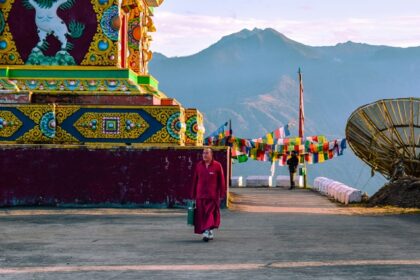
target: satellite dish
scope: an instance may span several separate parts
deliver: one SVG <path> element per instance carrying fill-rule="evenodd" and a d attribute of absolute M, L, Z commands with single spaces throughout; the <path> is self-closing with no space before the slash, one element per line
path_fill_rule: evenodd
<path fill-rule="evenodd" d="M 420 98 L 400 98 L 398 99 L 390 99 L 380 100 L 373 103 L 362 106 L 352 113 L 348 120 L 346 128 L 346 137 L 349 145 L 356 155 L 375 170 L 379 172 L 389 179 L 394 177 L 397 169 L 410 176 L 420 177 Z"/>

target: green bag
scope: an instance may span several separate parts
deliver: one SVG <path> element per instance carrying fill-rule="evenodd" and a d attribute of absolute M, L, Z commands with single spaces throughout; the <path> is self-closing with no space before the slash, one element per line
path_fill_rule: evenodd
<path fill-rule="evenodd" d="M 193 226 L 194 224 L 194 218 L 195 210 L 196 206 L 195 208 L 195 203 L 193 202 L 188 206 L 187 217 L 187 224 Z"/>

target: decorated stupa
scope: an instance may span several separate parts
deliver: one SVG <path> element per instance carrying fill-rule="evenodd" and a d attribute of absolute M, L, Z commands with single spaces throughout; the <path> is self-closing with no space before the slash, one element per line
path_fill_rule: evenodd
<path fill-rule="evenodd" d="M 195 109 L 184 109 L 176 100 L 169 98 L 159 90 L 157 80 L 149 74 L 148 65 L 153 55 L 149 47 L 152 39 L 150 34 L 156 30 L 152 19 L 155 8 L 161 4 L 162 0 L 129 1 L 93 0 L 6 0 L 0 2 L 1 11 L 0 16 L 0 117 L 2 121 L 0 128 L 0 143 L 52 143 L 83 144 L 106 143 L 139 144 L 153 143 L 173 145 L 201 145 L 203 137 L 202 115 Z"/>
<path fill-rule="evenodd" d="M 169 161 L 167 148 L 179 148 L 174 158 L 191 157 L 191 151 L 196 152 L 203 143 L 203 118 L 198 110 L 183 108 L 179 102 L 160 91 L 158 81 L 149 73 L 148 64 L 153 55 L 151 48 L 152 34 L 156 29 L 152 18 L 156 9 L 164 0 L 0 0 L 0 147 L 2 160 L 0 170 L 0 205 L 19 205 L 10 200 L 44 201 L 84 201 L 89 204 L 92 195 L 79 198 L 79 193 L 63 200 L 59 194 L 47 194 L 41 190 L 32 194 L 29 200 L 25 194 L 17 195 L 17 189 L 28 188 L 32 182 L 34 187 L 49 183 L 53 189 L 57 186 L 54 172 L 50 170 L 45 184 L 38 180 L 34 174 L 37 161 L 43 162 L 45 168 L 53 168 L 50 163 L 61 164 L 60 171 L 64 168 L 68 170 L 62 176 L 79 176 L 71 173 L 76 164 L 71 160 L 88 153 L 89 149 L 113 149 L 109 157 L 116 156 L 115 147 L 125 147 L 126 158 L 131 156 L 126 148 L 138 149 L 138 158 L 126 162 L 129 170 L 134 161 L 151 162 L 150 158 L 159 158 L 155 171 L 147 171 L 142 178 L 161 168 L 160 163 Z M 99 152 L 84 159 L 87 165 L 99 165 L 103 161 L 113 162 L 113 158 L 105 159 Z M 124 182 L 133 173 L 119 174 L 124 166 L 106 166 L 93 172 L 98 173 L 105 169 L 117 172 Z M 20 175 L 4 171 L 9 167 L 14 170 L 27 162 L 28 166 Z M 147 147 L 152 147 L 156 153 L 148 159 L 144 156 Z M 70 148 L 74 155 L 62 154 L 60 148 Z M 89 178 L 82 182 L 87 190 L 96 183 L 89 183 Z M 151 188 L 158 184 L 146 179 L 138 184 L 150 184 Z M 120 188 L 133 188 L 133 183 L 121 183 Z M 103 199 L 92 199 L 93 202 L 112 201 L 112 196 Z M 142 197 L 134 202 L 148 202 L 150 198 Z M 141 165 L 136 169 L 144 171 L 151 166 Z M 170 172 L 187 178 L 189 173 L 184 176 L 174 169 Z M 188 193 L 185 180 L 183 194 Z M 20 157 L 26 157 L 26 162 L 19 162 Z M 104 187 L 115 188 L 110 183 Z M 13 180 L 16 175 L 20 183 Z M 120 197 L 114 201 L 125 201 Z M 142 186 L 137 190 L 143 192 Z"/>

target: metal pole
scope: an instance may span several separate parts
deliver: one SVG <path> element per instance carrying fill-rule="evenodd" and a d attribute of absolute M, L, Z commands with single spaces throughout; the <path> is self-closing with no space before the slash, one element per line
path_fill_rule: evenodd
<path fill-rule="evenodd" d="M 299 136 L 304 142 L 304 109 L 303 84 L 301 68 L 299 67 L 298 73 L 299 75 Z M 302 171 L 303 179 L 303 186 L 306 190 L 307 186 L 307 173 L 305 156 L 303 156 L 303 160 L 304 166 Z"/>
<path fill-rule="evenodd" d="M 229 135 L 227 139 L 229 148 L 229 155 L 228 153 L 229 159 L 229 163 L 228 161 L 229 167 L 229 187 L 231 186 L 232 180 L 232 155 L 231 157 L 232 152 L 232 150 L 231 152 L 232 146 L 230 144 L 230 140 L 232 136 L 232 127 L 231 120 L 229 120 Z"/>

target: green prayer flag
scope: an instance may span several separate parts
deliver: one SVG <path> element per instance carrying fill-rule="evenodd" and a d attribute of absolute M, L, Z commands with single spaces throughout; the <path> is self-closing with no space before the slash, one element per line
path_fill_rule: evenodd
<path fill-rule="evenodd" d="M 245 155 L 238 155 L 237 158 L 238 162 L 241 163 L 246 162 L 248 160 L 248 156 L 244 154 Z"/>

